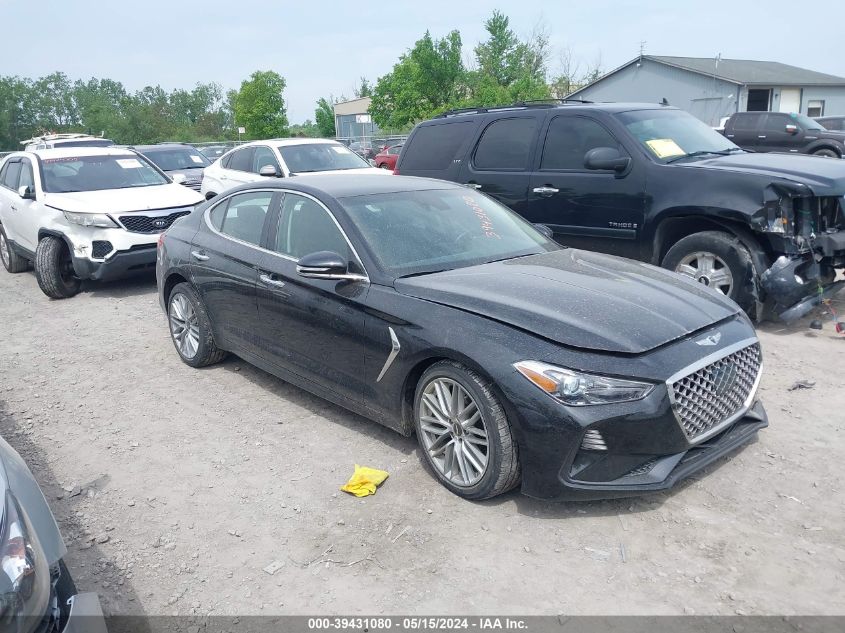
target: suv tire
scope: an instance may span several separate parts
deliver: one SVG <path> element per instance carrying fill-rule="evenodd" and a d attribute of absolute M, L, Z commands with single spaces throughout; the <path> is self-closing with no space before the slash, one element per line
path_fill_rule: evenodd
<path fill-rule="evenodd" d="M 813 155 L 831 158 L 840 158 L 839 154 L 835 150 L 827 148 L 823 148 L 813 152 Z"/>
<path fill-rule="evenodd" d="M 214 341 L 210 321 L 203 303 L 191 285 L 183 282 L 175 285 L 168 298 L 167 311 L 170 334 L 175 347 L 182 361 L 192 367 L 199 368 L 218 363 L 226 357 L 227 352 L 218 348 Z"/>
<path fill-rule="evenodd" d="M 2 225 L 0 225 L 0 258 L 6 270 L 10 273 L 18 273 L 26 271 L 29 266 L 29 261 L 13 251 L 8 241 Z"/>
<path fill-rule="evenodd" d="M 733 300 L 748 314 L 753 318 L 756 311 L 755 287 L 757 274 L 751 255 L 745 245 L 734 235 L 719 231 L 703 231 L 683 238 L 673 245 L 666 254 L 661 265 L 666 268 L 693 278 L 708 286 L 713 285 L 715 289 Z M 730 286 L 718 283 L 729 278 Z M 708 268 L 714 271 L 717 275 L 708 275 Z"/>
<path fill-rule="evenodd" d="M 442 484 L 455 494 L 469 500 L 484 500 L 504 493 L 518 485 L 521 475 L 517 446 L 504 410 L 494 393 L 492 383 L 477 373 L 454 361 L 442 361 L 434 364 L 425 371 L 417 384 L 413 413 L 416 431 L 424 462 Z M 452 424 L 449 420 L 456 420 L 465 424 Z M 469 472 L 471 476 L 464 480 L 464 472 Z M 437 412 L 433 417 L 424 414 Z M 483 470 L 477 467 L 484 461 Z M 457 415 L 464 412 L 464 420 Z M 443 411 L 444 402 L 449 411 Z M 459 396 L 454 399 L 456 388 Z"/>
<path fill-rule="evenodd" d="M 77 294 L 81 287 L 81 281 L 76 275 L 74 271 L 69 248 L 63 239 L 53 236 L 47 236 L 40 240 L 36 249 L 35 266 L 36 277 L 41 290 L 49 297 L 55 299 L 69 298 Z"/>

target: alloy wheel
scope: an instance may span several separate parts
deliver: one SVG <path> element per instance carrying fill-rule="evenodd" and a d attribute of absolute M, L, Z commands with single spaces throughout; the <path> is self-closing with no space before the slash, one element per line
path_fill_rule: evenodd
<path fill-rule="evenodd" d="M 443 477 L 453 484 L 462 487 L 472 487 L 482 478 L 487 469 L 489 454 L 489 440 L 487 430 L 478 404 L 463 386 L 451 379 L 442 377 L 431 380 L 425 387 L 419 401 L 418 410 L 422 443 L 434 466 Z"/>
<path fill-rule="evenodd" d="M 5 267 L 9 267 L 10 257 L 10 253 L 8 243 L 4 234 L 0 231 L 0 259 Z"/>
<path fill-rule="evenodd" d="M 723 259 L 710 252 L 695 252 L 687 255 L 681 260 L 674 271 L 686 275 L 726 296 L 730 296 L 734 283 L 733 276 L 730 269 Z"/>
<path fill-rule="evenodd" d="M 192 304 L 186 296 L 180 293 L 175 293 L 171 299 L 169 315 L 171 333 L 178 349 L 184 358 L 191 359 L 195 357 L 199 348 L 199 326 L 196 313 Z"/>

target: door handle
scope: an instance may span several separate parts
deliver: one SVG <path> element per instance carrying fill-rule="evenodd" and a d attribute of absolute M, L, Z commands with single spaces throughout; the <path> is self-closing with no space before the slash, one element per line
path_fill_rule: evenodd
<path fill-rule="evenodd" d="M 16 211 L 19 209 L 16 206 L 12 205 L 11 204 L 10 208 L 12 211 Z"/>
<path fill-rule="evenodd" d="M 542 196 L 550 196 L 559 193 L 559 189 L 553 187 L 547 186 L 543 186 L 539 187 L 534 187 L 533 192 L 538 194 Z"/>
<path fill-rule="evenodd" d="M 267 285 L 280 288 L 286 286 L 285 282 L 274 278 L 268 274 L 259 274 L 259 280 L 263 283 Z"/>
<path fill-rule="evenodd" d="M 209 256 L 199 251 L 193 250 L 195 251 L 191 251 L 191 255 L 196 259 L 200 261 L 207 261 L 209 258 Z"/>
<path fill-rule="evenodd" d="M 482 185 L 478 183 L 465 183 L 466 187 L 478 190 L 482 189 Z"/>
<path fill-rule="evenodd" d="M 758 135 L 758 139 L 764 139 L 768 137 L 765 135 Z"/>

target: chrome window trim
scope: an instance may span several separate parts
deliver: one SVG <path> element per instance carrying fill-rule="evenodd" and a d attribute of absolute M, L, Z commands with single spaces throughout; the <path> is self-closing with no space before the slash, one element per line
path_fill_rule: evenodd
<path fill-rule="evenodd" d="M 669 398 L 673 413 L 684 434 L 690 444 L 695 445 L 700 443 L 715 435 L 746 414 L 755 401 L 763 371 L 762 346 L 760 350 L 760 364 L 757 376 L 742 407 L 735 413 L 719 424 L 692 439 L 688 438 L 677 410 L 677 405 L 672 385 L 679 380 L 719 360 L 754 344 L 760 345 L 759 338 L 751 337 L 730 345 L 707 356 L 677 372 L 665 381 Z"/>
<path fill-rule="evenodd" d="M 391 349 L 381 370 L 375 382 L 380 382 L 391 366 L 398 355 L 401 348 L 401 345 L 395 332 L 389 325 L 388 329 L 391 341 Z"/>
<path fill-rule="evenodd" d="M 291 262 L 297 263 L 300 259 L 250 243 L 220 232 L 210 223 L 210 214 L 217 206 L 235 196 L 250 193 L 262 193 L 267 192 L 272 194 L 279 193 L 285 194 L 289 193 L 303 196 L 311 199 L 323 208 L 339 229 L 365 275 L 338 275 L 337 279 L 356 280 L 370 282 L 369 276 L 355 248 L 351 243 L 345 232 L 329 209 L 313 196 L 298 191 L 273 188 L 275 189 L 261 189 L 233 192 L 224 197 L 218 196 L 220 199 L 203 212 L 205 224 L 212 233 L 223 238 Z M 282 218 L 282 208 L 280 203 L 279 214 L 279 222 Z"/>

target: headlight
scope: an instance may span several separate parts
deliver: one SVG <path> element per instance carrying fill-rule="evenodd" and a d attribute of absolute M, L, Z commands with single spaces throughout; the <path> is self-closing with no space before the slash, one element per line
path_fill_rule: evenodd
<path fill-rule="evenodd" d="M 88 227 L 111 228 L 115 228 L 119 226 L 108 215 L 104 214 L 79 213 L 71 212 L 64 212 L 65 218 L 70 222 L 79 225 Z"/>
<path fill-rule="evenodd" d="M 22 631 L 29 631 L 41 621 L 47 611 L 50 596 L 51 582 L 49 568 L 43 551 L 23 511 L 11 493 L 7 493 L 5 499 L 5 510 L 2 523 L 2 540 L 0 540 L 0 631 L 17 631 L 16 623 L 22 624 Z"/>
<path fill-rule="evenodd" d="M 788 198 L 784 197 L 776 201 L 766 205 L 767 215 L 765 232 L 779 234 L 791 234 L 794 214 L 792 200 Z"/>
<path fill-rule="evenodd" d="M 522 361 L 514 364 L 515 368 L 524 376 L 542 390 L 564 404 L 577 406 L 616 403 L 638 400 L 645 397 L 654 388 L 653 384 L 598 375 L 575 371 L 535 361 Z"/>

